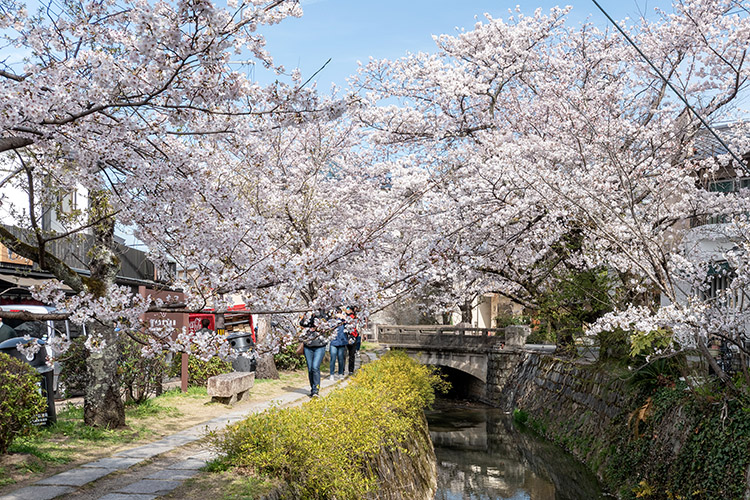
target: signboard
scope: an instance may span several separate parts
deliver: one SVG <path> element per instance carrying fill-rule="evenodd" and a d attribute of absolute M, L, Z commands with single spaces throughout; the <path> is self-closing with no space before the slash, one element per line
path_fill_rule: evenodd
<path fill-rule="evenodd" d="M 146 313 L 143 318 L 146 327 L 150 328 L 155 327 L 166 327 L 174 332 L 174 336 L 184 328 L 188 326 L 188 314 L 181 313 L 153 312 L 155 313 Z M 142 296 L 146 296 L 150 295 L 154 298 L 159 298 L 167 302 L 182 302 L 185 295 L 179 292 L 155 290 L 141 285 L 139 292 Z"/>
<path fill-rule="evenodd" d="M 53 382 L 54 373 L 52 368 L 44 367 L 41 372 L 37 369 L 41 378 L 37 383 L 37 389 L 39 393 L 47 402 L 46 410 L 41 413 L 37 414 L 32 422 L 32 425 L 39 426 L 49 426 L 53 424 L 57 421 L 55 404 L 54 403 L 53 391 L 51 389 Z"/>
<path fill-rule="evenodd" d="M 5 263 L 18 265 L 31 266 L 34 264 L 31 260 L 22 257 L 15 253 L 4 245 L 0 244 L 0 263 Z"/>

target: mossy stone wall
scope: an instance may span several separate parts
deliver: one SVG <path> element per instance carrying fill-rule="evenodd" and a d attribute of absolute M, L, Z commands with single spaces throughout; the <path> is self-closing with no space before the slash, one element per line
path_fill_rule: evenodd
<path fill-rule="evenodd" d="M 627 386 L 627 382 L 594 365 L 585 365 L 544 355 L 525 353 L 492 403 L 508 411 L 519 410 L 527 414 L 529 423 L 538 433 L 567 450 L 587 465 L 618 498 L 736 500 L 750 500 L 750 410 L 737 400 L 707 402 L 686 391 L 684 386 L 664 387 L 645 395 Z"/>

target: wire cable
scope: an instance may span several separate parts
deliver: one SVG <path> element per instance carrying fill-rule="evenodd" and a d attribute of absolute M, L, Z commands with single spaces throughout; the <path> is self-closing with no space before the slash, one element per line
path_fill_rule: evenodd
<path fill-rule="evenodd" d="M 734 159 L 745 173 L 750 173 L 744 162 L 721 138 L 699 113 L 693 107 L 681 93 L 671 83 L 648 57 L 608 13 L 604 9 L 596 0 L 591 0 L 596 6 L 622 35 L 627 41 L 649 65 L 669 88 L 673 91 L 694 115 L 699 119 L 702 124 L 725 149 Z"/>

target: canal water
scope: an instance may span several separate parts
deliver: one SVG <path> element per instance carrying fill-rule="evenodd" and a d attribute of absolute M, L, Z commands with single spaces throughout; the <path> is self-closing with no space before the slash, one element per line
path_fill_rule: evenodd
<path fill-rule="evenodd" d="M 557 447 L 516 426 L 510 416 L 498 410 L 473 404 L 444 400 L 436 403 L 434 409 L 427 412 L 427 418 L 438 461 L 438 487 L 435 500 L 597 500 L 611 497 L 603 495 L 596 478 L 570 455 Z"/>

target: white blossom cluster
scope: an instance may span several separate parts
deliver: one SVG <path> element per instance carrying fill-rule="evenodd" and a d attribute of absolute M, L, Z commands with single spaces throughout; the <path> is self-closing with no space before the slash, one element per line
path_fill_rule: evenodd
<path fill-rule="evenodd" d="M 435 37 L 436 52 L 412 54 L 398 60 L 371 60 L 362 66 L 347 91 L 322 95 L 294 70 L 287 81 L 263 87 L 229 64 L 239 52 L 272 67 L 261 33 L 262 27 L 301 14 L 298 1 L 234 1 L 225 9 L 205 0 L 144 1 L 89 3 L 62 11 L 55 23 L 13 4 L 0 11 L 3 40 L 28 52 L 25 64 L 0 66 L 0 151 L 17 153 L 6 183 L 34 194 L 25 228 L 44 241 L 35 212 L 81 186 L 94 196 L 105 191 L 107 202 L 60 220 L 70 235 L 100 228 L 97 207 L 134 231 L 159 267 L 175 265 L 185 272 L 170 285 L 183 290 L 187 309 L 225 311 L 238 294 L 249 307 L 260 310 L 317 310 L 335 304 L 358 304 L 361 317 L 415 294 L 429 296 L 436 310 L 466 302 L 486 291 L 497 291 L 531 308 L 540 292 L 561 285 L 557 269 L 605 269 L 633 296 L 660 296 L 662 305 L 623 304 L 621 311 L 603 318 L 591 331 L 622 326 L 637 335 L 667 328 L 679 349 L 707 343 L 709 336 L 719 334 L 740 345 L 748 321 L 743 292 L 750 278 L 748 258 L 750 194 L 745 178 L 750 176 L 696 118 L 696 112 L 711 123 L 734 122 L 732 127 L 715 127 L 733 151 L 742 156 L 750 146 L 750 133 L 736 105 L 747 90 L 750 72 L 746 58 L 750 4 L 733 0 L 675 3 L 672 13 L 658 13 L 655 20 L 625 27 L 632 38 L 689 101 L 691 112 L 621 35 L 589 24 L 570 26 L 567 8 L 523 14 L 519 8 L 505 21 L 487 16 L 469 31 Z M 145 330 L 139 322 L 145 311 L 164 304 L 113 285 L 98 295 L 73 282 L 77 295 L 66 296 L 58 282 L 37 289 L 34 296 L 83 323 L 94 320 L 149 335 L 147 353 L 156 353 L 164 344 L 201 355 L 232 355 L 223 339 L 180 332 L 173 343 L 166 330 Z M 294 338 L 289 328 L 263 342 L 270 352 Z M 316 324 L 314 334 L 333 337 L 338 318 Z M 91 335 L 90 348 L 105 349 L 108 340 Z M 107 262 L 107 251 L 92 251 L 92 261 Z M 725 291 L 711 288 L 718 277 L 727 277 Z"/>

